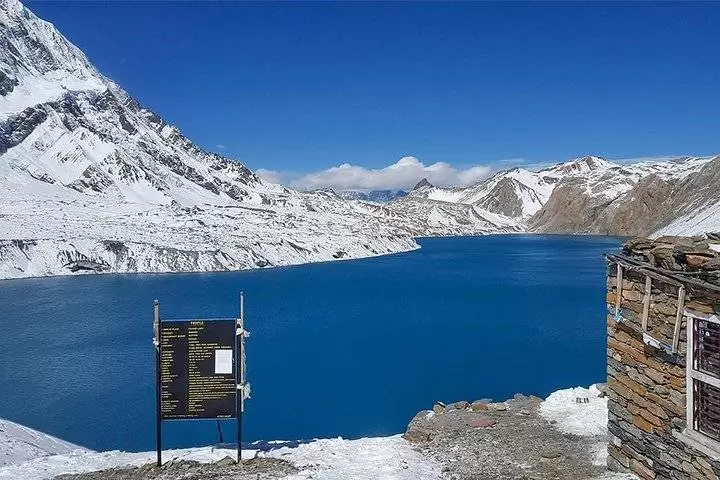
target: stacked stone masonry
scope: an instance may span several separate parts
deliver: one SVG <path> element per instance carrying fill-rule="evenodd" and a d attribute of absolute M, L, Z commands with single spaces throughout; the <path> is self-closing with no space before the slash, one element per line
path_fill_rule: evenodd
<path fill-rule="evenodd" d="M 610 442 L 608 446 L 608 468 L 618 471 L 631 471 L 643 479 L 672 480 L 705 479 L 718 479 L 720 475 L 720 462 L 717 457 L 699 451 L 677 436 L 686 428 L 686 374 L 687 344 L 686 319 L 682 319 L 677 351 L 673 353 L 646 344 L 643 338 L 642 320 L 646 277 L 642 272 L 623 268 L 623 275 L 619 316 L 615 315 L 618 291 L 617 278 L 618 263 L 611 260 L 608 267 L 607 294 L 608 313 L 607 320 L 607 375 Z M 678 285 L 655 278 L 652 282 L 647 331 L 650 337 L 672 346 L 678 308 Z M 685 308 L 712 315 L 720 298 L 720 292 L 690 284 L 685 286 Z"/>

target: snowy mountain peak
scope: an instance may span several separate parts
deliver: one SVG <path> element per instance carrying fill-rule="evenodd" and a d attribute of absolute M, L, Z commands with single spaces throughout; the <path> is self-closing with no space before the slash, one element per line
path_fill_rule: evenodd
<path fill-rule="evenodd" d="M 225 203 L 261 194 L 262 182 L 244 166 L 199 148 L 181 134 L 177 128 L 165 124 L 159 116 L 143 108 L 125 92 L 98 72 L 79 49 L 70 43 L 49 23 L 39 19 L 15 0 L 2 0 L 2 22 L 0 26 L 0 129 L 0 174 L 19 183 L 26 181 L 40 189 L 66 194 L 71 190 L 87 195 L 110 197 L 122 201 L 166 204 Z"/>
<path fill-rule="evenodd" d="M 604 159 L 605 158 L 594 156 L 586 156 L 556 165 L 544 170 L 545 171 L 560 174 L 564 176 L 582 174 L 590 172 L 609 169 L 617 166 L 617 165 Z"/>
<path fill-rule="evenodd" d="M 422 178 L 412 189 L 413 191 L 418 190 L 425 188 L 431 188 L 435 187 L 426 179 L 428 178 Z"/>

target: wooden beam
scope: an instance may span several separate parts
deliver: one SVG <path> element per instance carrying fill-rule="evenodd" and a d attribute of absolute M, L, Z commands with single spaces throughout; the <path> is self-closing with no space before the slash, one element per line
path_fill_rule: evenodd
<path fill-rule="evenodd" d="M 643 332 L 648 332 L 648 320 L 650 304 L 651 300 L 652 284 L 652 278 L 646 275 L 645 282 L 645 290 L 643 302 L 642 323 L 642 328 Z"/>
<path fill-rule="evenodd" d="M 623 272 L 624 266 L 618 263 L 617 266 L 617 276 L 616 299 L 615 312 L 616 316 L 620 310 L 622 297 L 623 283 Z"/>
<path fill-rule="evenodd" d="M 678 306 L 677 310 L 675 326 L 674 331 L 672 348 L 672 352 L 676 353 L 678 350 L 679 339 L 682 321 L 684 317 L 684 313 L 685 307 L 684 308 L 685 298 L 685 287 L 680 285 L 678 293 Z"/>
<path fill-rule="evenodd" d="M 639 272 L 650 276 L 657 280 L 676 286 L 685 285 L 685 284 L 717 292 L 720 292 L 720 284 L 712 283 L 699 279 L 693 278 L 692 275 L 706 274 L 710 272 L 684 272 L 664 269 L 650 265 L 650 264 L 624 255 L 614 254 L 607 254 L 606 257 L 611 261 L 619 265 L 623 265 L 626 269 Z"/>

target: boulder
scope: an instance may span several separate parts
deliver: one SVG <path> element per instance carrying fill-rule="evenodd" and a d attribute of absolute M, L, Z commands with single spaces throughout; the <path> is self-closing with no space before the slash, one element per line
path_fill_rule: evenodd
<path fill-rule="evenodd" d="M 711 271 L 720 270 L 720 257 L 710 259 L 705 262 L 702 266 L 702 269 L 707 271 Z"/>
<path fill-rule="evenodd" d="M 649 250 L 654 247 L 654 242 L 650 239 L 639 237 L 628 239 L 623 246 L 623 252 L 628 253 L 639 252 Z"/>
<path fill-rule="evenodd" d="M 226 456 L 220 460 L 216 462 L 217 465 L 222 466 L 230 466 L 236 464 L 236 460 L 229 456 Z"/>
<path fill-rule="evenodd" d="M 674 246 L 671 244 L 658 244 L 650 250 L 648 255 L 651 263 L 658 267 L 670 270 L 680 270 L 680 265 L 676 260 Z"/>
<path fill-rule="evenodd" d="M 414 443 L 423 443 L 431 440 L 434 432 L 431 421 L 427 418 L 432 412 L 425 410 L 415 415 L 408 426 L 406 431 L 403 435 L 403 438 L 409 442 Z"/>
<path fill-rule="evenodd" d="M 475 401 L 470 405 L 470 409 L 475 412 L 481 411 L 485 411 L 489 409 L 488 404 L 482 401 L 478 400 L 479 401 Z"/>
<path fill-rule="evenodd" d="M 653 242 L 655 245 L 662 244 L 692 247 L 695 242 L 693 238 L 689 237 L 675 236 L 663 236 L 658 238 Z"/>
<path fill-rule="evenodd" d="M 490 410 L 501 411 L 505 411 L 509 408 L 508 407 L 506 403 L 489 403 L 488 406 Z"/>
<path fill-rule="evenodd" d="M 455 402 L 447 405 L 446 407 L 446 411 L 455 410 L 464 410 L 468 408 L 470 404 L 466 401 L 458 401 L 460 402 Z"/>
<path fill-rule="evenodd" d="M 686 254 L 684 259 L 687 266 L 693 269 L 698 269 L 703 268 L 705 264 L 709 261 L 713 259 L 713 257 L 705 255 L 699 254 Z"/>
<path fill-rule="evenodd" d="M 492 428 L 497 424 L 497 420 L 490 419 L 483 417 L 481 418 L 475 418 L 468 421 L 468 425 L 474 428 Z"/>

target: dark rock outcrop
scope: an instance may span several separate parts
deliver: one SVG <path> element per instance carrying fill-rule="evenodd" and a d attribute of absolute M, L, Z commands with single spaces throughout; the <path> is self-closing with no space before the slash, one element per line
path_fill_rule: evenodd
<path fill-rule="evenodd" d="M 423 178 L 411 189 L 414 190 L 418 190 L 426 187 L 431 188 L 434 186 L 426 179 L 428 178 Z"/>

